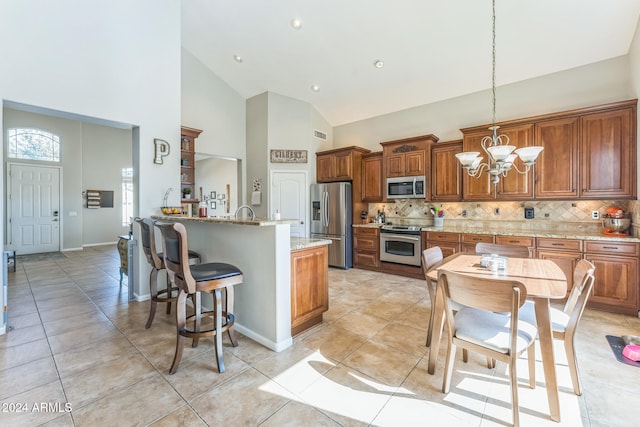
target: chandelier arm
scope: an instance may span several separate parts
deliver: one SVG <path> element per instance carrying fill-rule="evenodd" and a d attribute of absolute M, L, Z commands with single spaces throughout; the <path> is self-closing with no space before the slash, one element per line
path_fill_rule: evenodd
<path fill-rule="evenodd" d="M 490 167 L 487 163 L 480 163 L 476 169 L 472 172 L 470 169 L 466 169 L 468 175 L 473 178 L 479 178 L 482 174 L 484 171 L 486 167 L 487 171 Z"/>
<path fill-rule="evenodd" d="M 531 167 L 531 165 L 525 164 L 525 168 L 524 170 L 520 170 L 514 162 L 511 167 L 511 169 L 514 169 L 517 173 L 522 174 L 526 174 L 530 171 Z"/>

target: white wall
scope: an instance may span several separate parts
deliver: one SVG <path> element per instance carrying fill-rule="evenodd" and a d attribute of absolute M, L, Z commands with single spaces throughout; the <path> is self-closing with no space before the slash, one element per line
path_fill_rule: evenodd
<path fill-rule="evenodd" d="M 127 124 L 134 126 L 134 166 L 138 173 L 136 177 L 138 215 L 145 216 L 158 213 L 166 187 L 179 186 L 180 91 L 180 0 L 114 0 L 107 2 L 99 0 L 59 0 L 52 2 L 23 0 L 0 2 L 0 56 L 6 66 L 0 67 L 0 99 Z M 172 142 L 172 152 L 161 166 L 153 163 L 154 137 Z M 141 254 L 138 259 L 142 267 L 138 275 L 138 294 L 148 292 L 148 272 Z M 4 222 L 4 209 L 0 209 L 0 219 Z M 177 191 L 174 199 L 171 204 L 178 203 Z"/>
<path fill-rule="evenodd" d="M 634 98 L 638 95 L 629 90 L 630 71 L 627 55 L 609 60 L 541 77 L 503 86 L 497 88 L 497 120 L 501 121 L 595 105 Z M 377 151 L 381 150 L 380 142 L 427 134 L 435 134 L 442 141 L 458 139 L 462 138 L 461 128 L 491 123 L 491 91 L 488 90 L 439 102 L 424 105 L 356 122 L 335 127 L 333 133 L 335 147 L 355 145 Z"/>

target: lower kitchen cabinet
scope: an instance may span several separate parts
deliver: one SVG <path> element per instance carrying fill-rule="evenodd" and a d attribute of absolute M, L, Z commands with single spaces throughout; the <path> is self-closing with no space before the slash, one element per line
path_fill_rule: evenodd
<path fill-rule="evenodd" d="M 585 258 L 595 265 L 595 277 L 593 294 L 589 300 L 589 306 L 611 312 L 637 316 L 639 307 L 638 294 L 638 280 L 639 246 L 635 243 L 592 241 L 585 241 Z"/>
<path fill-rule="evenodd" d="M 553 261 L 561 268 L 567 279 L 567 292 L 565 299 L 569 294 L 573 286 L 573 274 L 577 263 L 582 257 L 582 241 L 573 239 L 541 238 L 537 238 L 537 258 L 544 259 L 548 259 Z"/>
<path fill-rule="evenodd" d="M 500 244 L 520 246 L 526 246 L 529 250 L 529 256 L 532 257 L 535 253 L 535 238 L 526 236 L 495 236 L 495 244 Z"/>
<path fill-rule="evenodd" d="M 460 251 L 460 233 L 442 232 L 433 232 L 429 232 L 423 233 L 423 239 L 426 243 L 425 248 L 440 247 L 445 258 Z"/>
<path fill-rule="evenodd" d="M 380 232 L 377 227 L 353 227 L 353 259 L 354 267 L 368 269 L 378 270 L 380 266 L 379 244 Z"/>
<path fill-rule="evenodd" d="M 461 237 L 461 252 L 470 253 L 475 253 L 475 248 L 477 243 L 494 243 L 494 235 L 483 235 L 479 234 L 463 233 Z"/>
<path fill-rule="evenodd" d="M 329 299 L 328 294 L 328 246 L 324 245 L 293 251 L 291 253 L 291 335 L 295 335 L 322 321 L 323 313 L 328 310 Z"/>

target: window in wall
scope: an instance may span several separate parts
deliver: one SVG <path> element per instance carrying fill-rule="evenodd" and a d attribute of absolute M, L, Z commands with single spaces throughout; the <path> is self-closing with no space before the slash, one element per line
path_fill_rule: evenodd
<path fill-rule="evenodd" d="M 133 168 L 123 168 L 122 171 L 122 226 L 129 226 L 133 215 Z"/>
<path fill-rule="evenodd" d="M 50 132 L 32 128 L 13 128 L 8 130 L 8 158 L 48 161 L 55 162 L 60 162 L 60 137 Z"/>

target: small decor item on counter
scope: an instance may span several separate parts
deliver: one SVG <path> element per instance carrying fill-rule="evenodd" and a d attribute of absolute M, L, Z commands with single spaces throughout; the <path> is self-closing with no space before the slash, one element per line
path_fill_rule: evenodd
<path fill-rule="evenodd" d="M 198 216 L 201 218 L 205 218 L 208 217 L 207 205 L 206 201 L 202 200 L 199 204 Z"/>
<path fill-rule="evenodd" d="M 182 208 L 180 207 L 176 207 L 162 206 L 161 209 L 162 213 L 166 215 L 174 215 L 181 214 L 182 212 Z"/>
<path fill-rule="evenodd" d="M 188 187 L 183 189 L 183 198 L 186 199 L 190 199 L 191 197 L 191 188 Z"/>
<path fill-rule="evenodd" d="M 434 219 L 434 226 L 437 227 L 443 227 L 444 213 L 444 209 L 443 211 L 442 206 L 438 207 L 437 206 L 430 209 Z"/>
<path fill-rule="evenodd" d="M 364 210 L 361 213 L 360 217 L 362 221 L 363 224 L 366 224 L 368 219 L 368 211 Z"/>
<path fill-rule="evenodd" d="M 619 207 L 611 207 L 606 209 L 602 223 L 605 235 L 624 236 L 629 235 L 628 230 L 631 224 L 631 220 L 629 218 L 625 218 L 625 213 L 623 209 Z"/>
<path fill-rule="evenodd" d="M 617 219 L 624 218 L 625 214 L 624 210 L 622 208 L 618 207 L 610 207 L 606 209 L 604 216 L 606 218 L 615 218 Z"/>

